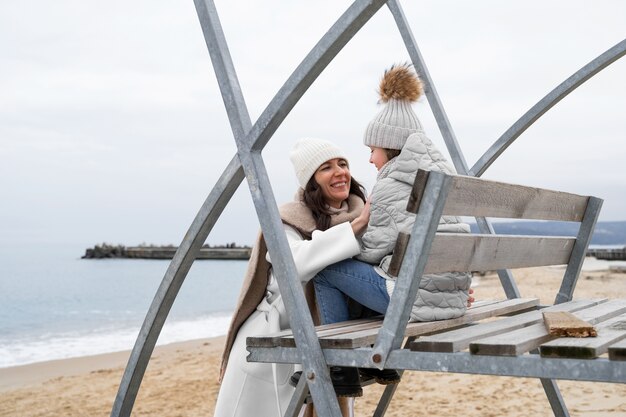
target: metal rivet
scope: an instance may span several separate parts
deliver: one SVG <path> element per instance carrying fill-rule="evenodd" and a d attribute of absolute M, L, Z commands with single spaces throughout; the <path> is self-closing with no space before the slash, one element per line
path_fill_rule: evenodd
<path fill-rule="evenodd" d="M 381 355 L 377 353 L 372 356 L 372 359 L 374 363 L 379 363 L 383 360 L 382 359 Z"/>
<path fill-rule="evenodd" d="M 307 379 L 309 380 L 313 380 L 315 377 L 315 373 L 312 371 L 308 371 L 306 375 Z"/>

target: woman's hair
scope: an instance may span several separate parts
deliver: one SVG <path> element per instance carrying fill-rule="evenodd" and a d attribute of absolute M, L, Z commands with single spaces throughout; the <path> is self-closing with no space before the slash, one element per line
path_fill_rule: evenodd
<path fill-rule="evenodd" d="M 399 155 L 400 155 L 401 151 L 402 150 L 394 149 L 383 148 L 386 154 L 387 159 L 388 161 Z"/>
<path fill-rule="evenodd" d="M 316 228 L 323 231 L 328 229 L 330 227 L 331 219 L 331 212 L 320 187 L 312 176 L 304 188 L 303 199 L 304 205 L 311 210 L 316 223 Z M 349 193 L 357 196 L 365 202 L 366 200 L 364 187 L 355 179 L 351 178 Z"/>

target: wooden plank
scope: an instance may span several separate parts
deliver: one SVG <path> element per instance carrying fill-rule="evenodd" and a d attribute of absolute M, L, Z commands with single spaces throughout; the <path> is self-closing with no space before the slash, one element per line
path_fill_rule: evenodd
<path fill-rule="evenodd" d="M 252 347 L 275 347 L 280 346 L 280 339 L 287 337 L 293 338 L 293 333 L 291 329 L 260 336 L 248 337 L 246 339 L 247 346 Z M 371 318 L 354 320 L 316 326 L 316 330 L 322 331 L 334 329 L 340 329 L 344 327 L 348 327 L 370 323 L 382 322 L 382 316 L 379 316 Z"/>
<path fill-rule="evenodd" d="M 626 361 L 626 340 L 621 341 L 616 343 L 609 347 L 608 351 L 610 360 L 621 361 Z"/>
<path fill-rule="evenodd" d="M 597 332 L 593 325 L 585 321 L 578 318 L 568 311 L 545 311 L 543 314 L 544 324 L 549 334 L 553 336 L 562 337 L 577 337 L 581 338 L 592 337 L 597 337 Z"/>
<path fill-rule="evenodd" d="M 485 338 L 470 343 L 470 353 L 480 355 L 490 355 L 513 356 L 519 355 L 539 347 L 540 345 L 556 338 L 548 333 L 543 323 L 540 323 L 502 334 Z M 577 312 L 576 316 L 593 324 L 609 319 L 626 312 L 626 299 L 619 299 L 606 302 Z"/>
<path fill-rule="evenodd" d="M 540 353 L 542 357 L 559 357 L 568 358 L 591 359 L 595 358 L 607 352 L 610 345 L 621 340 L 626 338 L 626 313 L 619 316 L 601 323 L 597 327 L 597 337 L 589 338 L 580 338 L 570 337 L 560 338 L 544 344 L 540 348 Z"/>
<path fill-rule="evenodd" d="M 344 335 L 353 333 L 359 331 L 371 331 L 377 333 L 382 325 L 383 321 L 384 320 L 381 319 L 371 322 L 347 326 L 343 326 L 339 328 L 320 330 L 317 333 L 318 338 L 322 339 L 326 337 L 341 337 Z M 283 337 L 279 340 L 276 341 L 276 345 L 282 347 L 295 347 L 295 341 L 293 335 L 289 337 Z"/>
<path fill-rule="evenodd" d="M 417 213 L 420 204 L 423 196 L 427 181 L 429 173 L 429 171 L 419 169 L 416 175 L 408 201 L 407 205 L 406 210 L 411 213 Z"/>
<path fill-rule="evenodd" d="M 427 322 L 422 322 L 408 323 L 405 333 L 406 337 L 418 336 L 447 329 L 454 328 L 487 318 L 504 314 L 508 314 L 518 311 L 524 311 L 538 306 L 538 299 L 534 298 L 520 299 L 505 300 L 497 303 L 468 310 L 464 316 L 455 319 Z M 320 343 L 323 348 L 353 348 L 367 346 L 374 344 L 378 334 L 379 329 L 377 328 L 321 338 Z"/>
<path fill-rule="evenodd" d="M 399 273 L 406 251 L 410 237 L 410 234 L 400 232 L 398 236 L 394 247 L 392 259 L 391 259 L 388 270 L 388 274 L 393 277 L 397 277 Z"/>
<path fill-rule="evenodd" d="M 359 319 L 317 326 L 315 328 L 318 336 L 328 336 L 345 334 L 354 331 L 355 329 L 360 330 L 367 328 L 381 327 L 383 315 L 365 319 Z M 281 347 L 279 346 L 292 347 L 296 345 L 293 339 L 293 333 L 291 329 L 265 335 L 252 337 L 248 337 L 246 342 L 248 347 Z M 471 312 L 481 307 L 484 307 L 502 302 L 502 300 L 478 300 L 467 310 Z M 287 341 L 281 340 L 286 338 Z"/>
<path fill-rule="evenodd" d="M 426 267 L 425 273 L 452 271 L 482 271 L 515 268 L 567 264 L 573 247 L 575 243 L 575 238 L 544 236 L 477 235 L 449 233 L 437 233 L 433 242 Z"/>
<path fill-rule="evenodd" d="M 479 217 L 488 217 L 553 220 L 581 222 L 588 202 L 588 197 L 574 194 L 506 183 L 465 176 L 453 176 L 449 194 L 443 210 L 443 214 Z"/>
<path fill-rule="evenodd" d="M 423 336 L 411 343 L 410 349 L 414 351 L 447 352 L 455 352 L 463 350 L 469 347 L 470 343 L 475 340 L 504 333 L 510 331 L 536 324 L 542 322 L 542 312 L 549 311 L 575 311 L 590 307 L 606 301 L 606 299 L 598 299 L 594 300 L 577 300 L 549 307 L 539 311 L 532 311 L 514 316 L 504 318 L 486 323 L 481 323 L 469 328 L 454 330 L 430 336 Z"/>

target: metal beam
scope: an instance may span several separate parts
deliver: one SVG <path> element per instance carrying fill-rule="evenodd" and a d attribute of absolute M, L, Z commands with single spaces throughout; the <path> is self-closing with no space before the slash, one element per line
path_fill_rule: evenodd
<path fill-rule="evenodd" d="M 603 358 L 591 359 L 542 358 L 538 355 L 528 354 L 517 356 L 491 356 L 475 355 L 465 352 L 450 353 L 414 352 L 404 349 L 398 349 L 391 352 L 387 359 L 385 366 L 390 369 L 401 369 L 417 371 L 442 372 L 537 378 L 619 383 L 626 383 L 626 361 L 612 361 Z M 327 363 L 334 366 L 349 366 L 366 367 L 370 365 L 371 348 L 361 348 L 357 349 L 323 349 Z M 299 363 L 299 356 L 296 348 L 250 348 L 250 360 L 257 362 Z"/>
<path fill-rule="evenodd" d="M 620 42 L 590 62 L 560 84 L 532 107 L 505 132 L 480 158 L 469 171 L 469 174 L 478 177 L 482 176 L 484 173 L 507 148 L 530 126 L 551 108 L 573 91 L 596 74 L 626 54 L 626 39 Z"/>
<path fill-rule="evenodd" d="M 111 412 L 111 417 L 124 416 L 130 416 L 142 380 L 147 366 L 162 328 L 180 288 L 185 279 L 192 264 L 213 227 L 232 196 L 242 181 L 244 177 L 238 158 L 234 156 L 200 209 L 173 258 L 158 289 L 147 313 L 132 351 L 121 381 Z"/>

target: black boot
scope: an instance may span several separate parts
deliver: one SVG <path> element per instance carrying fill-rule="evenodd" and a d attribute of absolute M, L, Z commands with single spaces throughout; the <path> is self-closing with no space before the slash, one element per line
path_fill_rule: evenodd
<path fill-rule="evenodd" d="M 386 385 L 395 384 L 399 383 L 401 378 L 399 374 L 396 370 L 390 369 L 386 369 L 380 370 L 376 368 L 359 368 L 359 372 L 362 379 L 374 379 L 379 384 Z"/>
<path fill-rule="evenodd" d="M 363 395 L 363 391 L 360 383 L 360 379 L 358 369 L 353 367 L 346 367 L 332 366 L 330 369 L 330 376 L 336 393 L 338 397 L 359 397 Z"/>
<path fill-rule="evenodd" d="M 359 397 L 363 395 L 363 391 L 360 382 L 359 372 L 358 372 L 357 368 L 347 367 L 339 367 L 335 366 L 330 368 L 330 374 L 335 392 L 338 397 Z M 290 385 L 297 386 L 303 372 L 299 371 L 293 374 L 290 378 Z"/>

